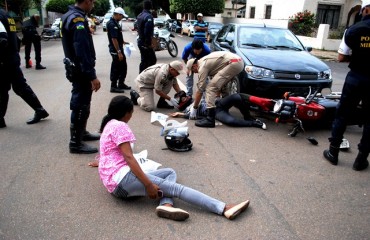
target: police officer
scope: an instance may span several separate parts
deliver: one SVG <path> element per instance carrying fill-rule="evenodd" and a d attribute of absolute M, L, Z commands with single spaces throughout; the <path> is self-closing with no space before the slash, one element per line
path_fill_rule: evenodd
<path fill-rule="evenodd" d="M 146 0 L 143 4 L 144 8 L 142 12 L 138 15 L 137 19 L 138 33 L 139 36 L 137 41 L 138 47 L 140 51 L 141 57 L 141 62 L 139 68 L 139 74 L 145 69 L 150 66 L 154 65 L 157 61 L 155 53 L 152 47 L 152 39 L 154 31 L 154 24 L 153 17 L 150 11 L 152 7 L 152 3 L 150 0 Z"/>
<path fill-rule="evenodd" d="M 92 92 L 100 90 L 100 82 L 96 75 L 95 66 L 95 51 L 91 33 L 88 24 L 86 14 L 90 13 L 94 5 L 94 0 L 75 0 L 75 6 L 69 6 L 69 11 L 61 17 L 62 24 L 61 28 L 62 34 L 62 41 L 65 57 L 71 61 L 65 61 L 66 65 L 66 74 L 68 78 L 72 83 L 72 95 L 70 103 L 71 115 L 70 133 L 71 135 L 69 146 L 70 153 L 80 153 L 85 154 L 98 152 L 97 148 L 85 144 L 84 141 L 97 140 L 101 137 L 97 134 L 92 134 L 85 130 L 90 113 L 90 107 Z"/>
<path fill-rule="evenodd" d="M 204 44 L 202 40 L 200 39 L 194 39 L 194 41 L 186 45 L 184 49 L 182 54 L 182 58 L 186 65 L 188 59 L 194 58 L 199 59 L 209 54 L 211 51 L 207 44 Z M 194 74 L 192 71 L 188 71 L 188 73 L 186 79 L 187 94 L 188 96 L 192 96 L 193 92 Z"/>
<path fill-rule="evenodd" d="M 122 33 L 122 28 L 120 22 L 125 14 L 124 10 L 120 6 L 114 10 L 113 15 L 107 23 L 107 32 L 109 43 L 109 50 L 112 57 L 111 71 L 110 74 L 111 85 L 110 92 L 123 93 L 125 89 L 132 89 L 128 86 L 124 83 L 127 73 L 127 65 L 126 58 L 123 52 L 123 45 L 128 43 L 124 41 Z M 116 85 L 118 81 L 118 86 Z"/>
<path fill-rule="evenodd" d="M 340 102 L 337 107 L 336 117 L 333 123 L 331 136 L 329 139 L 331 147 L 323 152 L 324 158 L 334 165 L 337 165 L 338 161 L 339 149 L 346 127 L 348 117 L 352 115 L 353 111 L 361 101 L 364 114 L 364 121 L 362 137 L 358 146 L 359 151 L 352 168 L 358 172 L 367 168 L 369 164 L 367 159 L 370 151 L 370 97 L 369 93 L 370 89 L 370 76 L 368 60 L 370 53 L 370 0 L 363 0 L 361 11 L 363 18 L 362 20 L 349 28 L 345 33 L 344 40 L 338 52 L 338 61 L 350 61 L 349 66 L 350 70 L 347 75 L 343 87 Z"/>
<path fill-rule="evenodd" d="M 177 76 L 181 73 L 185 73 L 185 68 L 182 62 L 178 61 L 174 61 L 169 64 L 157 64 L 149 67 L 142 72 L 135 80 L 138 92 L 132 90 L 130 93 L 131 99 L 135 105 L 139 105 L 143 110 L 148 111 L 152 111 L 154 108 L 154 97 L 153 88 L 160 97 L 156 108 L 165 108 L 170 109 L 178 106 L 178 100 L 169 96 L 168 94 L 173 86 L 173 88 L 177 93 L 181 90 L 177 82 Z M 173 106 L 169 105 L 165 100 L 165 99 L 170 101 Z"/>
<path fill-rule="evenodd" d="M 34 14 L 25 21 L 23 23 L 22 30 L 23 36 L 23 40 L 22 40 L 25 46 L 25 54 L 26 68 L 31 68 L 32 66 L 30 63 L 30 56 L 32 44 L 34 45 L 35 57 L 36 63 L 36 67 L 34 67 L 38 70 L 46 69 L 47 68 L 42 65 L 41 64 L 41 38 L 37 31 L 38 26 L 39 19 L 40 21 L 40 17 L 38 14 Z"/>
<path fill-rule="evenodd" d="M 1 78 L 0 85 L 0 128 L 5 128 L 6 124 L 4 119 L 7 109 L 9 97 L 9 91 L 12 87 L 15 93 L 23 99 L 29 106 L 35 110 L 34 117 L 28 120 L 26 124 L 33 124 L 38 122 L 42 119 L 48 117 L 49 115 L 43 107 L 36 95 L 28 84 L 27 84 L 20 67 L 21 62 L 19 53 L 20 41 L 16 34 L 16 27 L 14 19 L 10 18 L 6 12 L 2 9 L 0 9 L 0 74 Z"/>
<path fill-rule="evenodd" d="M 194 25 L 195 34 L 194 35 L 194 39 L 199 39 L 203 41 L 201 42 L 205 42 L 206 40 L 206 34 L 208 30 L 208 25 L 207 23 L 203 21 L 203 15 L 202 13 L 198 13 L 197 16 L 197 20 Z"/>
<path fill-rule="evenodd" d="M 241 58 L 237 55 L 233 53 L 222 51 L 216 51 L 218 52 L 213 52 L 204 57 L 199 60 L 195 59 L 190 59 L 187 64 L 187 69 L 199 74 L 198 75 L 197 91 L 196 93 L 193 106 L 190 113 L 190 119 L 196 119 L 196 112 L 204 91 L 206 94 L 205 98 L 207 105 L 207 117 L 196 121 L 195 125 L 199 127 L 215 127 L 215 110 L 216 106 L 215 103 L 217 95 L 221 92 L 221 88 L 230 81 L 235 76 L 243 70 L 244 64 Z M 213 78 L 207 82 L 208 77 Z"/>

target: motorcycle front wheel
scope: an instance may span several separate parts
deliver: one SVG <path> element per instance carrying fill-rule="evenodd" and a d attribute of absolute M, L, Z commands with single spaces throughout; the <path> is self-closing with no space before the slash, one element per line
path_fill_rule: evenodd
<path fill-rule="evenodd" d="M 170 55 L 175 58 L 176 56 L 177 58 L 178 52 L 178 48 L 175 42 L 171 40 L 169 40 L 167 44 L 167 49 Z"/>

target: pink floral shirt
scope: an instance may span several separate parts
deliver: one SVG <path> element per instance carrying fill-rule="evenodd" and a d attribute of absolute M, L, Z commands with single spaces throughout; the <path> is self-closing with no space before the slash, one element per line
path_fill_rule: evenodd
<path fill-rule="evenodd" d="M 128 172 L 129 168 L 120 150 L 119 145 L 123 143 L 128 142 L 132 143 L 136 141 L 136 139 L 132 131 L 128 125 L 124 122 L 113 119 L 107 123 L 101 135 L 100 142 L 99 170 L 100 177 L 103 183 L 109 192 L 112 193 L 124 176 Z"/>

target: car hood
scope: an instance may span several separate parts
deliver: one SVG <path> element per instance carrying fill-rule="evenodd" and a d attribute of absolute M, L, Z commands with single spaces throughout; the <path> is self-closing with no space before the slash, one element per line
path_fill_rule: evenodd
<path fill-rule="evenodd" d="M 240 49 L 242 53 L 252 64 L 252 65 L 266 68 L 275 71 L 299 72 L 303 72 L 322 71 L 330 68 L 323 62 L 317 58 L 306 51 L 285 50 L 265 49 L 255 49 L 250 48 L 246 49 Z"/>

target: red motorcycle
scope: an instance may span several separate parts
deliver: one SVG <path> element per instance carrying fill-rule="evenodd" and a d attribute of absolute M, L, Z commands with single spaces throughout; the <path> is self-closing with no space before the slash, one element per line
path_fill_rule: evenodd
<path fill-rule="evenodd" d="M 313 93 L 311 88 L 307 97 L 294 96 L 294 94 L 288 92 L 284 94 L 283 99 L 272 99 L 250 96 L 251 110 L 260 113 L 275 116 L 275 122 L 287 122 L 294 123 L 294 126 L 292 130 L 288 135 L 292 137 L 296 136 L 298 132 L 304 132 L 303 124 L 311 125 L 315 123 L 315 126 L 322 125 L 330 126 L 334 119 L 337 105 L 338 105 L 341 93 L 335 92 L 330 92 L 329 94 L 325 94 L 326 89 L 322 91 L 316 89 Z M 364 114 L 362 110 L 361 103 L 355 111 L 348 124 L 351 125 L 357 125 L 361 126 L 363 123 L 363 118 Z"/>

